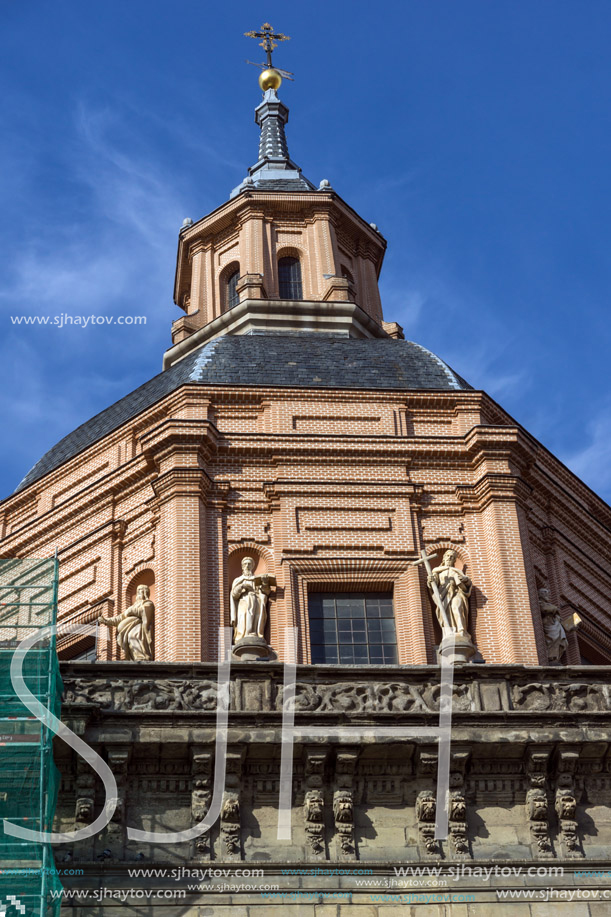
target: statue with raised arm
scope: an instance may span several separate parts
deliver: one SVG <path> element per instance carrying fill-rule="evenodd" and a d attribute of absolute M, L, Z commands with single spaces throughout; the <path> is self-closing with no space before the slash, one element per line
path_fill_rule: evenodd
<path fill-rule="evenodd" d="M 454 565 L 457 555 L 454 550 L 450 549 L 444 553 L 441 565 L 434 568 L 427 578 L 427 584 L 435 602 L 435 608 L 439 622 L 444 631 L 450 630 L 459 635 L 471 638 L 468 632 L 469 600 L 472 589 L 472 581 L 467 575 L 457 569 Z"/>
<path fill-rule="evenodd" d="M 538 590 L 540 608 L 548 653 L 548 659 L 550 663 L 559 663 L 561 658 L 568 646 L 568 641 L 565 629 L 561 620 L 558 607 L 551 602 L 549 588 L 543 587 Z"/>
<path fill-rule="evenodd" d="M 98 621 L 106 626 L 117 628 L 117 643 L 122 650 L 127 660 L 136 661 L 153 661 L 153 648 L 154 605 L 150 598 L 150 590 L 148 585 L 138 585 L 136 593 L 136 599 L 133 605 L 120 614 L 110 618 L 99 616 Z"/>

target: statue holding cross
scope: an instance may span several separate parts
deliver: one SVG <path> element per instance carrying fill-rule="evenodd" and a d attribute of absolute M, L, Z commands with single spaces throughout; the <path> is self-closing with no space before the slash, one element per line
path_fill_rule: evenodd
<path fill-rule="evenodd" d="M 412 565 L 424 564 L 427 574 L 427 585 L 432 596 L 438 620 L 442 629 L 442 640 L 439 650 L 443 655 L 445 647 L 452 647 L 450 654 L 454 661 L 467 661 L 475 652 L 475 647 L 468 632 L 469 600 L 472 589 L 472 582 L 469 576 L 454 566 L 458 554 L 452 548 L 444 552 L 442 564 L 432 569 L 430 560 L 436 553 L 429 556 L 424 549 L 419 560 L 412 562 Z"/>

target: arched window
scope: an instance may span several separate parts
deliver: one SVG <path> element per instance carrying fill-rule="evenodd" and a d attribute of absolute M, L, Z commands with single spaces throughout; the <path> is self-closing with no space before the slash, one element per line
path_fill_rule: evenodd
<path fill-rule="evenodd" d="M 225 309 L 228 310 L 237 305 L 239 301 L 239 297 L 237 289 L 237 286 L 240 274 L 239 268 L 238 268 L 231 273 L 230 273 L 226 280 L 225 303 Z"/>
<path fill-rule="evenodd" d="M 303 297 L 302 289 L 301 268 L 299 259 L 295 257 L 284 257 L 279 259 L 278 264 L 279 290 L 280 299 L 291 300 L 301 300 Z"/>

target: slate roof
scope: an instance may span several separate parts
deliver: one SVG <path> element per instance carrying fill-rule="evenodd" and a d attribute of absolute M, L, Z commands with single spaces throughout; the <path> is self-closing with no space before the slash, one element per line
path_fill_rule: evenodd
<path fill-rule="evenodd" d="M 193 384 L 263 388 L 271 386 L 303 388 L 407 391 L 432 390 L 447 391 L 472 389 L 439 358 L 418 344 L 389 338 L 373 339 L 353 339 L 319 333 L 301 333 L 292 334 L 272 333 L 220 337 L 204 345 L 72 431 L 48 451 L 25 476 L 15 492 L 22 490 L 156 403 L 184 384 Z"/>

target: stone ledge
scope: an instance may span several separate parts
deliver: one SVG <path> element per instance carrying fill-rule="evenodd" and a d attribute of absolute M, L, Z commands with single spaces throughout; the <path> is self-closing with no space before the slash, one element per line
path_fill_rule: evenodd
<path fill-rule="evenodd" d="M 355 302 L 330 301 L 246 299 L 173 346 L 166 351 L 163 361 L 164 370 L 178 362 L 194 350 L 222 335 L 238 335 L 277 332 L 291 333 L 298 332 L 319 332 L 353 338 L 389 338 L 388 333 Z"/>

